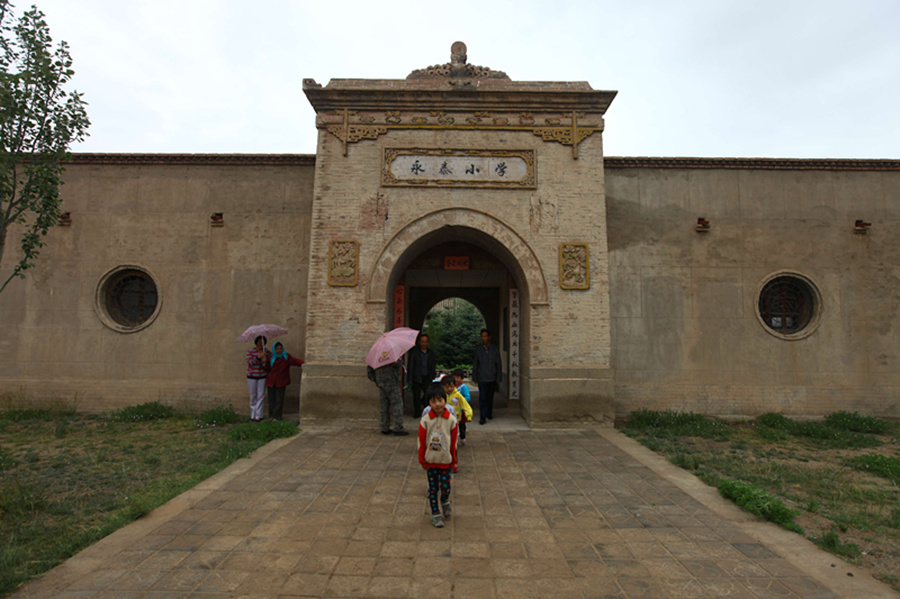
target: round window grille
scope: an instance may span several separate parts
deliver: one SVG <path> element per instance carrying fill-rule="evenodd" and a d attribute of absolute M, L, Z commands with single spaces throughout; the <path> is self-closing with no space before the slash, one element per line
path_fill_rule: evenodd
<path fill-rule="evenodd" d="M 103 322 L 112 328 L 121 332 L 134 332 L 147 326 L 155 319 L 160 307 L 160 299 L 157 285 L 153 277 L 145 270 L 132 266 L 124 266 L 113 270 L 102 279 L 97 294 L 97 306 Z"/>
<path fill-rule="evenodd" d="M 765 282 L 759 294 L 758 309 L 758 316 L 768 331 L 778 336 L 789 339 L 802 338 L 812 333 L 818 324 L 821 301 L 817 288 L 807 278 L 792 274 L 777 274 Z"/>

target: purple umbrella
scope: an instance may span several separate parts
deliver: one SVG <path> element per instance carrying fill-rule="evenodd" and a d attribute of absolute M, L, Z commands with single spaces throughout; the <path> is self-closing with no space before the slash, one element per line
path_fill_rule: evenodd
<path fill-rule="evenodd" d="M 268 339 L 287 334 L 288 330 L 278 325 L 270 324 L 252 325 L 244 331 L 239 337 L 235 339 L 235 342 L 252 342 L 258 336 L 263 336 Z"/>

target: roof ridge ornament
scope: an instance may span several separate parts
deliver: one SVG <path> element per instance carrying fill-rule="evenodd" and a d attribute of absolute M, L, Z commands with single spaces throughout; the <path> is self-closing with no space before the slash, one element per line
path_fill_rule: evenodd
<path fill-rule="evenodd" d="M 494 79 L 511 80 L 505 72 L 493 70 L 487 67 L 467 64 L 467 47 L 463 42 L 457 41 L 451 45 L 451 62 L 441 65 L 435 65 L 422 69 L 415 70 L 407 76 L 407 80 L 426 79 L 444 77 L 452 80 L 461 79 Z"/>

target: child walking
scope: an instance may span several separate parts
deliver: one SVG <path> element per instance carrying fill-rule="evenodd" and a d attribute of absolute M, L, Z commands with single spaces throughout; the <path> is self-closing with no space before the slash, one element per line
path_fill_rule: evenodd
<path fill-rule="evenodd" d="M 468 405 L 471 406 L 471 395 L 468 386 L 463 382 L 464 378 L 464 371 L 461 369 L 455 369 L 452 373 L 452 377 L 457 390 L 463 397 Z M 459 420 L 460 436 L 460 444 L 465 446 L 466 442 L 467 422 L 472 421 L 472 411 L 470 406 L 468 411 L 463 413 L 463 418 Z"/>
<path fill-rule="evenodd" d="M 456 416 L 446 407 L 446 396 L 443 385 L 434 382 L 427 389 L 426 396 L 430 410 L 421 417 L 418 433 L 418 454 L 419 462 L 426 471 L 428 483 L 428 497 L 432 514 L 432 522 L 435 527 L 444 527 L 444 518 L 450 518 L 452 513 L 450 499 L 450 469 L 457 464 L 457 441 L 458 429 Z M 438 494 L 440 490 L 440 509 L 438 503 Z"/>
<path fill-rule="evenodd" d="M 466 422 L 471 420 L 473 414 L 471 406 L 463 396 L 457 389 L 453 377 L 449 375 L 445 375 L 441 380 L 445 392 L 447 405 L 452 408 L 458 422 L 459 432 L 459 438 L 462 444 L 465 444 L 466 432 Z M 458 463 L 451 468 L 451 472 L 455 473 L 459 471 Z"/>

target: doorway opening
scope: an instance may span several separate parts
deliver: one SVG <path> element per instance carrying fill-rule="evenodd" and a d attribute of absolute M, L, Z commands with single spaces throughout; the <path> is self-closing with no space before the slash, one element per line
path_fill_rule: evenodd
<path fill-rule="evenodd" d="M 482 329 L 488 329 L 493 344 L 499 348 L 503 367 L 502 381 L 494 396 L 494 406 L 498 408 L 514 407 L 519 410 L 522 390 L 519 380 L 527 366 L 527 348 L 519 344 L 520 334 L 527 325 L 527 315 L 515 323 L 515 348 L 510 343 L 510 318 L 511 294 L 525 293 L 525 286 L 517 262 L 506 249 L 484 234 L 464 227 L 445 227 L 421 238 L 404 252 L 392 273 L 392 299 L 403 296 L 402 308 L 394 302 L 387 314 L 394 316 L 393 326 L 399 326 L 401 314 L 403 325 L 428 332 L 433 350 L 446 343 L 455 349 L 445 356 L 435 350 L 438 363 L 448 369 L 471 366 Z M 455 335 L 460 337 L 460 331 L 467 330 L 459 340 L 435 339 L 447 335 L 445 322 L 453 321 L 443 313 L 453 309 L 466 312 L 465 322 L 453 324 L 459 327 Z"/>
<path fill-rule="evenodd" d="M 485 318 L 474 304 L 460 297 L 450 297 L 434 304 L 427 313 L 421 330 L 429 335 L 431 348 L 436 356 L 438 373 L 446 373 L 458 369 L 466 371 L 469 379 L 473 363 L 474 349 L 480 341 L 480 331 L 486 327 Z"/>

